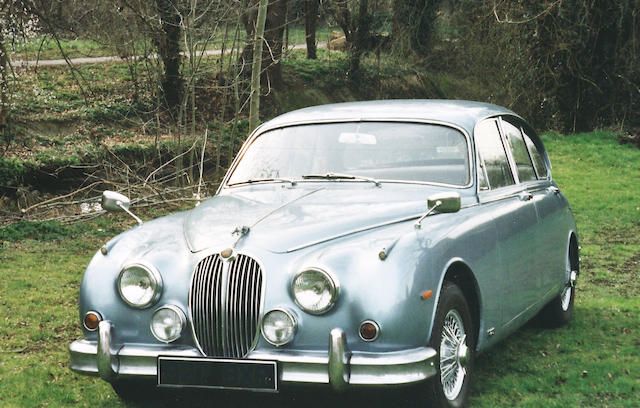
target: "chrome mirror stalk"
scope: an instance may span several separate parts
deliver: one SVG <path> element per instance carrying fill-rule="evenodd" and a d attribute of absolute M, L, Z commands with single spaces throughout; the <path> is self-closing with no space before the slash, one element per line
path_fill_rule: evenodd
<path fill-rule="evenodd" d="M 130 211 L 129 208 L 131 204 L 130 199 L 126 196 L 116 192 L 115 191 L 105 190 L 102 195 L 102 200 L 101 202 L 102 208 L 108 212 L 113 212 L 124 211 L 137 221 L 139 225 L 143 224 L 142 220 Z"/>
<path fill-rule="evenodd" d="M 414 225 L 416 229 L 421 229 L 421 222 L 428 216 L 433 213 L 436 209 L 442 213 L 451 213 L 458 212 L 461 207 L 461 198 L 458 192 L 447 192 L 443 193 L 435 194 L 427 198 L 427 205 L 428 209 L 426 213 L 420 217 Z"/>

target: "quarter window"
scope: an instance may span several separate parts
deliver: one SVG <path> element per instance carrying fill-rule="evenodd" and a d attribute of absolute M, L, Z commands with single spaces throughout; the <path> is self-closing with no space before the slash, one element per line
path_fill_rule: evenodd
<path fill-rule="evenodd" d="M 521 131 L 516 127 L 510 123 L 505 121 L 501 121 L 503 130 L 512 154 L 516 165 L 519 181 L 522 182 L 536 180 L 536 176 L 533 165 L 523 138 Z"/>
<path fill-rule="evenodd" d="M 480 162 L 484 169 L 482 176 L 486 175 L 486 178 L 491 189 L 495 189 L 501 187 L 511 185 L 515 183 L 507 158 L 505 149 L 501 139 L 496 120 L 486 120 L 478 125 L 476 129 L 475 139 L 478 152 L 480 156 Z M 485 177 L 480 177 L 480 187 L 482 190 L 482 183 Z"/>
<path fill-rule="evenodd" d="M 528 135 L 523 131 L 524 139 L 533 160 L 534 167 L 537 173 L 538 179 L 546 179 L 548 176 L 548 171 L 541 154 L 534 143 Z"/>

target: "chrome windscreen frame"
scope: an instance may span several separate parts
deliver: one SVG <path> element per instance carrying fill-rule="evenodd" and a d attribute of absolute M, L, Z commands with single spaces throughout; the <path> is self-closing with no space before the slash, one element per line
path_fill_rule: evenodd
<path fill-rule="evenodd" d="M 377 118 L 357 119 L 359 118 L 335 120 L 337 119 L 302 121 L 298 121 L 271 127 L 258 126 L 243 145 L 233 161 L 218 188 L 216 195 L 220 194 L 223 190 L 234 188 L 228 185 L 228 181 L 239 163 L 252 143 L 265 132 L 288 127 L 317 124 L 372 122 L 386 122 L 426 124 L 449 127 L 458 131 L 464 136 L 467 147 L 468 173 L 468 183 L 464 185 L 459 185 L 434 182 L 428 182 L 405 180 L 383 179 L 376 179 L 377 182 L 422 185 L 429 185 L 461 189 L 466 189 L 475 185 L 476 174 L 475 167 L 475 163 L 473 159 L 473 145 L 470 136 L 465 129 L 453 123 L 433 120 L 397 118 L 382 118 Z M 300 183 L 311 183 L 318 182 L 318 180 L 294 180 Z M 356 180 L 351 182 L 364 182 Z"/>

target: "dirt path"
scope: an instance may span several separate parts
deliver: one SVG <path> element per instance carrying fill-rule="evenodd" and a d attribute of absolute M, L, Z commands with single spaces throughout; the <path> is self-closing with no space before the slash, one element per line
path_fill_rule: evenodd
<path fill-rule="evenodd" d="M 18 60 L 12 61 L 12 66 L 17 67 L 46 66 L 54 66 L 65 65 L 69 62 L 71 65 L 88 64 L 114 62 L 124 62 L 125 60 L 118 56 L 105 56 L 101 57 L 90 57 L 72 58 L 68 60 L 63 59 L 43 60 Z M 215 50 L 208 50 L 204 51 L 204 56 L 213 56 L 221 54 L 221 50 L 217 49 Z M 293 50 L 306 49 L 306 44 L 297 44 L 289 47 L 289 50 Z M 326 48 L 326 43 L 318 43 L 317 48 Z M 155 58 L 156 54 L 152 54 L 150 57 Z M 183 51 L 182 55 L 187 55 Z M 133 57 L 137 59 L 141 57 Z"/>

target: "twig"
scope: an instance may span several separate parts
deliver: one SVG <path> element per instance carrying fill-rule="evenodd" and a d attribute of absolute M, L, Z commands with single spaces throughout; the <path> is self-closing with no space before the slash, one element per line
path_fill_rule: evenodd
<path fill-rule="evenodd" d="M 41 202 L 33 205 L 25 209 L 21 209 L 22 213 L 26 213 L 30 211 L 35 208 L 63 199 L 69 197 L 73 196 L 81 192 L 89 189 L 99 184 L 110 183 L 106 181 L 98 181 L 86 186 L 81 188 L 70 193 Z"/>
<path fill-rule="evenodd" d="M 201 154 L 200 166 L 199 171 L 199 179 L 197 192 L 196 197 L 198 201 L 199 202 L 201 198 L 201 190 L 203 174 L 204 159 L 208 133 L 208 127 L 205 131 L 202 149 Z M 218 147 L 219 151 L 220 147 Z"/>
<path fill-rule="evenodd" d="M 549 5 L 546 9 L 534 16 L 530 18 L 524 20 L 516 21 L 506 19 L 501 21 L 497 13 L 497 9 L 498 5 L 494 3 L 493 12 L 497 22 L 501 23 L 514 24 L 523 24 L 537 19 L 545 14 L 549 13 L 557 4 L 561 2 L 561 0 L 557 0 Z"/>

